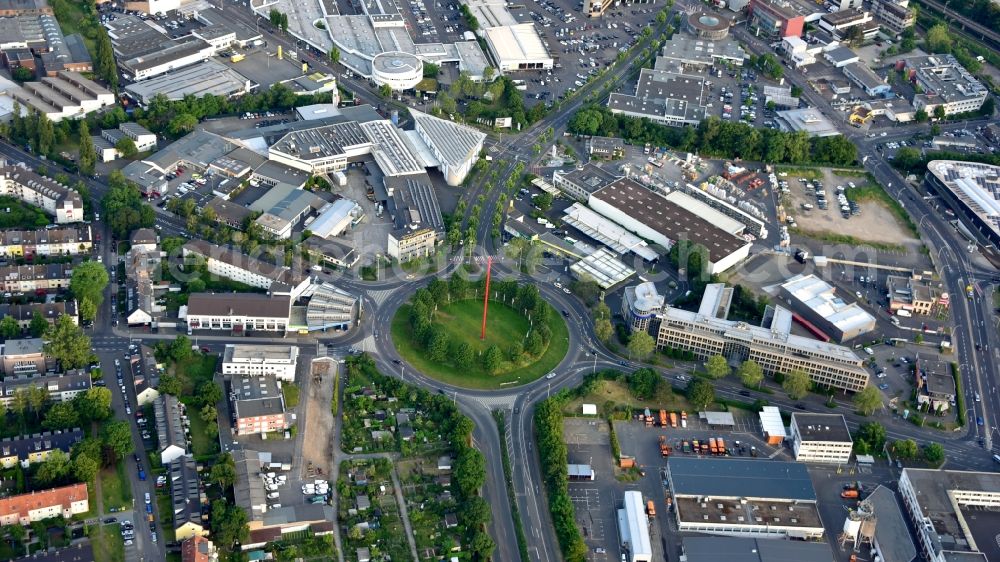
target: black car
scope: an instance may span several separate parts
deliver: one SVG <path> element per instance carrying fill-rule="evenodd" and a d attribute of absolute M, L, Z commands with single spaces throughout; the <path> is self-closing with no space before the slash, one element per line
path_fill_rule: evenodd
<path fill-rule="evenodd" d="M 105 524 L 110 524 L 117 523 L 117 518 L 113 517 L 108 517 L 103 520 L 104 525 Z"/>
<path fill-rule="evenodd" d="M 739 395 L 747 397 L 751 396 L 750 392 L 745 390 L 739 392 Z"/>
<path fill-rule="evenodd" d="M 134 459 L 136 463 L 141 463 L 141 462 L 140 458 L 138 454 L 134 454 Z"/>
<path fill-rule="evenodd" d="M 807 409 L 805 405 L 800 403 L 794 405 L 795 408 L 801 410 L 805 410 Z"/>
<path fill-rule="evenodd" d="M 394 359 L 391 361 L 395 364 L 401 364 L 401 361 L 398 359 Z"/>
<path fill-rule="evenodd" d="M 629 364 L 625 361 L 619 361 L 619 365 L 622 366 L 626 366 Z"/>

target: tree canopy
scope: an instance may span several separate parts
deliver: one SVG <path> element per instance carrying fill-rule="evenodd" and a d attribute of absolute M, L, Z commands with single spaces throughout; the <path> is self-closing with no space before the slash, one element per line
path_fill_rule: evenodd
<path fill-rule="evenodd" d="M 73 320 L 69 315 L 63 314 L 56 321 L 52 328 L 48 333 L 48 340 L 44 345 L 45 353 L 57 360 L 63 369 L 73 369 L 83 367 L 90 364 L 93 353 L 91 349 L 91 340 Z"/>
<path fill-rule="evenodd" d="M 811 381 L 809 375 L 802 370 L 794 369 L 786 375 L 782 386 L 791 398 L 796 400 L 805 397 L 811 386 Z"/>

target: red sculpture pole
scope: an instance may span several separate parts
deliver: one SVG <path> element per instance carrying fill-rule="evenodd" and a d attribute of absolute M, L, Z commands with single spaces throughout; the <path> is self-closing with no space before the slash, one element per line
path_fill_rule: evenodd
<path fill-rule="evenodd" d="M 487 267 L 484 297 L 484 307 L 481 331 L 481 340 L 485 340 L 486 332 L 486 324 L 488 308 L 488 298 L 490 283 L 492 258 L 487 256 Z"/>

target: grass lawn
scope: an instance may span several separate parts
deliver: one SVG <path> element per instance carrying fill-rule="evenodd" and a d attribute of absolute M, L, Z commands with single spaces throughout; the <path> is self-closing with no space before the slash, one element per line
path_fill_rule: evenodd
<path fill-rule="evenodd" d="M 122 537 L 119 531 L 118 525 L 113 524 L 111 525 L 92 525 L 87 527 L 87 533 L 93 545 L 94 557 L 95 562 L 124 562 L 124 546 Z"/>
<path fill-rule="evenodd" d="M 50 222 L 47 216 L 39 209 L 23 203 L 18 200 L 11 197 L 4 196 L 0 198 L 0 228 L 32 228 L 36 227 L 41 228 Z"/>
<path fill-rule="evenodd" d="M 219 445 L 217 437 L 214 437 L 206 431 L 207 424 L 201 419 L 200 412 L 194 411 L 192 406 L 189 412 L 188 418 L 190 423 L 192 450 L 193 455 L 199 459 L 218 454 L 219 450 Z"/>
<path fill-rule="evenodd" d="M 524 384 L 533 381 L 555 368 L 565 355 L 568 348 L 568 329 L 557 311 L 551 310 L 548 321 L 552 336 L 549 346 L 539 359 L 527 365 L 514 365 L 506 360 L 499 374 L 492 375 L 486 372 L 478 362 L 468 369 L 458 369 L 449 365 L 433 362 L 426 358 L 423 350 L 415 347 L 411 340 L 411 329 L 409 323 L 409 305 L 403 305 L 393 319 L 391 330 L 397 350 L 404 359 L 423 373 L 452 385 L 472 388 L 495 389 L 506 383 Z M 472 347 L 477 357 L 484 350 L 495 343 L 504 351 L 512 342 L 523 341 L 529 329 L 528 320 L 513 309 L 500 303 L 491 302 L 487 326 L 487 337 L 484 342 L 479 339 L 482 314 L 482 303 L 471 299 L 452 303 L 439 310 L 435 321 L 446 328 L 452 340 L 468 342 Z"/>
<path fill-rule="evenodd" d="M 293 384 L 282 384 L 282 391 L 286 409 L 290 409 L 296 407 L 299 402 L 299 388 Z"/>
<path fill-rule="evenodd" d="M 102 486 L 102 496 L 104 507 L 106 511 L 111 507 L 115 507 L 119 508 L 127 506 L 132 501 L 132 491 L 131 491 L 128 478 L 125 472 L 125 462 L 118 462 L 115 467 L 107 467 L 102 469 L 99 474 Z"/>
<path fill-rule="evenodd" d="M 684 395 L 673 392 L 671 386 L 665 382 L 660 383 L 656 395 L 650 400 L 639 400 L 632 395 L 626 384 L 617 381 L 607 380 L 601 380 L 598 384 L 596 391 L 584 397 L 577 398 L 567 403 L 563 411 L 568 415 L 578 414 L 581 410 L 581 405 L 585 403 L 595 404 L 599 407 L 609 400 L 617 406 L 629 406 L 636 409 L 648 408 L 657 410 L 664 409 L 671 411 L 687 411 L 692 414 L 696 411 L 686 400 Z"/>
<path fill-rule="evenodd" d="M 212 380 L 215 372 L 218 356 L 213 354 L 208 354 L 194 353 L 191 357 L 173 366 L 173 373 L 180 379 L 182 386 L 182 396 L 186 398 L 193 396 L 198 385 L 203 382 Z"/>

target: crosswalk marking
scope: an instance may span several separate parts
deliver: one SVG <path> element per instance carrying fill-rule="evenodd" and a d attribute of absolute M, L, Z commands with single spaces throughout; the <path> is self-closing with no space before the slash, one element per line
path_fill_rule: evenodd
<path fill-rule="evenodd" d="M 375 303 L 377 307 L 384 303 L 387 299 L 394 291 L 390 290 L 366 290 L 368 295 Z"/>
<path fill-rule="evenodd" d="M 495 396 L 489 396 L 477 397 L 474 399 L 484 406 L 491 410 L 498 409 L 511 409 L 517 396 L 515 395 L 499 395 Z"/>

